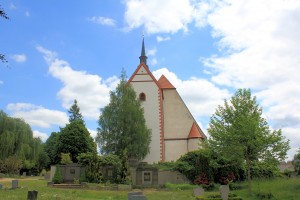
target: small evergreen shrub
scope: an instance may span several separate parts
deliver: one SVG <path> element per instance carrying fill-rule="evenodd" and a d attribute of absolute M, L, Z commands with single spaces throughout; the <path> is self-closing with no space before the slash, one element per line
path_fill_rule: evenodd
<path fill-rule="evenodd" d="M 59 184 L 63 183 L 63 177 L 61 171 L 61 169 L 57 167 L 56 166 L 56 170 L 54 176 L 52 180 L 55 184 Z"/>

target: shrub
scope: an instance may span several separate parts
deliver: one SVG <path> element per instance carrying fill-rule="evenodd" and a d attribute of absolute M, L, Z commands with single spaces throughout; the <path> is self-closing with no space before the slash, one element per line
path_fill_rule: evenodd
<path fill-rule="evenodd" d="M 207 185 L 202 185 L 203 189 L 207 191 L 213 191 L 215 188 L 215 184 L 213 183 L 211 183 Z"/>
<path fill-rule="evenodd" d="M 56 167 L 55 173 L 53 178 L 52 181 L 56 184 L 64 183 L 63 182 L 63 177 L 61 171 L 62 170 L 58 167 Z"/>
<path fill-rule="evenodd" d="M 210 182 L 208 178 L 207 174 L 203 173 L 199 175 L 199 177 L 198 175 L 194 181 L 195 184 L 202 185 L 209 185 Z"/>
<path fill-rule="evenodd" d="M 232 182 L 228 184 L 230 185 L 229 186 L 230 190 L 239 190 L 244 188 L 246 186 L 243 186 L 239 183 Z"/>
<path fill-rule="evenodd" d="M 80 184 L 82 182 L 86 182 L 87 181 L 86 176 L 85 170 L 83 170 L 80 172 L 80 176 L 79 180 Z"/>
<path fill-rule="evenodd" d="M 273 194 L 269 192 L 270 193 L 260 192 L 257 194 L 258 199 L 273 199 L 274 198 Z"/>
<path fill-rule="evenodd" d="M 174 169 L 180 172 L 186 176 L 191 182 L 194 182 L 197 177 L 203 173 L 206 174 L 208 179 L 210 180 L 212 179 L 212 175 L 211 168 L 209 165 L 209 157 L 205 151 L 206 150 L 198 150 L 190 152 L 180 157 L 176 162 Z"/>

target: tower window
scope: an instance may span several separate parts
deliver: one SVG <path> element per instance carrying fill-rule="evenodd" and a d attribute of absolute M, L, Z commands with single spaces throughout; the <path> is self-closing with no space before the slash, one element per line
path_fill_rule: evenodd
<path fill-rule="evenodd" d="M 145 93 L 140 93 L 139 95 L 139 99 L 142 101 L 146 101 L 146 97 Z"/>

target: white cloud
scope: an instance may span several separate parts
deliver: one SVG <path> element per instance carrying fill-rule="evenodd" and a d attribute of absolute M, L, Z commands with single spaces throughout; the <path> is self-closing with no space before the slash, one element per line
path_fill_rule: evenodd
<path fill-rule="evenodd" d="M 68 121 L 68 118 L 65 112 L 63 112 L 55 110 L 50 110 L 43 107 L 32 104 L 26 103 L 11 103 L 7 105 L 7 109 L 12 112 L 12 117 L 21 118 L 25 120 L 26 122 L 32 126 L 47 128 L 51 127 L 53 125 L 57 125 L 61 126 L 65 125 Z"/>
<path fill-rule="evenodd" d="M 153 75 L 158 79 L 163 73 L 168 79 L 176 88 L 195 118 L 202 117 L 210 117 L 215 111 L 218 105 L 223 104 L 224 100 L 225 99 L 230 97 L 230 93 L 225 89 L 221 89 L 219 88 L 211 82 L 207 81 L 206 79 L 202 79 L 193 77 L 187 80 L 181 80 L 172 72 L 165 68 L 163 68 L 153 72 Z"/>
<path fill-rule="evenodd" d="M 4 83 L 4 82 L 0 80 L 0 85 Z"/>
<path fill-rule="evenodd" d="M 33 136 L 37 138 L 40 138 L 44 143 L 48 138 L 49 136 L 45 133 L 41 132 L 37 130 L 34 130 L 33 132 Z"/>
<path fill-rule="evenodd" d="M 12 55 L 11 57 L 15 62 L 22 63 L 26 61 L 26 59 L 27 59 L 25 54 L 14 54 L 16 55 Z"/>
<path fill-rule="evenodd" d="M 116 25 L 116 21 L 113 19 L 100 16 L 94 16 L 89 18 L 88 19 L 88 20 L 93 22 L 97 24 L 109 26 L 114 26 Z"/>
<path fill-rule="evenodd" d="M 151 60 L 150 58 L 150 64 L 153 66 L 157 65 L 158 62 L 156 58 L 152 58 Z"/>
<path fill-rule="evenodd" d="M 205 23 L 212 27 L 212 34 L 218 41 L 218 45 L 221 55 L 208 58 L 202 62 L 209 67 L 207 68 L 211 73 L 211 80 L 219 85 L 236 88 L 250 88 L 254 91 L 264 108 L 264 112 L 273 128 L 282 128 L 284 135 L 292 141 L 299 141 L 300 117 L 300 107 L 298 101 L 300 97 L 300 80 L 298 76 L 300 69 L 300 2 L 296 0 L 279 1 L 267 0 L 236 1 L 228 0 L 218 4 L 214 9 L 209 11 L 205 17 Z M 292 149 L 300 144 L 291 143 Z M 293 153 L 290 151 L 289 156 Z"/>
<path fill-rule="evenodd" d="M 26 11 L 25 14 L 26 17 L 29 17 L 30 16 L 30 12 L 28 11 Z"/>
<path fill-rule="evenodd" d="M 148 49 L 147 51 L 147 55 L 150 56 L 154 56 L 156 53 L 157 49 L 155 48 L 151 49 Z"/>
<path fill-rule="evenodd" d="M 157 42 L 161 42 L 170 40 L 171 39 L 168 35 L 167 37 L 157 36 L 156 38 Z"/>
<path fill-rule="evenodd" d="M 47 62 L 49 66 L 49 73 L 55 78 L 59 79 L 63 84 L 63 86 L 57 94 L 58 98 L 62 100 L 62 106 L 68 110 L 76 98 L 78 103 L 78 104 L 84 117 L 86 117 L 89 119 L 98 119 L 100 112 L 100 108 L 106 106 L 109 101 L 109 91 L 114 89 L 117 84 L 120 80 L 115 76 L 111 77 L 106 80 L 102 80 L 101 76 L 89 74 L 85 71 L 79 71 L 73 70 L 69 63 L 56 57 L 56 53 L 50 51 L 42 47 L 37 46 L 38 51 L 44 54 L 44 58 Z"/>
<path fill-rule="evenodd" d="M 97 131 L 95 130 L 88 129 L 88 130 L 90 133 L 91 137 L 95 139 L 97 135 Z"/>
<path fill-rule="evenodd" d="M 139 1 L 135 0 L 125 0 L 126 10 L 124 18 L 129 30 L 142 26 L 144 26 L 147 33 L 174 33 L 182 29 L 185 32 L 189 30 L 187 26 L 193 19 L 193 8 L 189 0 L 166 0 L 162 1 L 158 0 L 143 0 Z"/>

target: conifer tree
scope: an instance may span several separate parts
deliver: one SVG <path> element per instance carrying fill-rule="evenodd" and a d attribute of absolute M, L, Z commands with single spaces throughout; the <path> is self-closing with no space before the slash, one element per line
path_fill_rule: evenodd
<path fill-rule="evenodd" d="M 77 120 L 84 122 L 83 119 L 82 115 L 80 111 L 80 109 L 77 103 L 77 100 L 75 99 L 73 104 L 68 111 L 69 115 L 70 113 L 69 120 L 70 123 Z"/>
<path fill-rule="evenodd" d="M 122 157 L 124 151 L 127 147 L 127 152 L 128 158 L 143 159 L 149 152 L 149 146 L 151 138 L 151 131 L 146 127 L 144 113 L 139 100 L 136 99 L 136 94 L 132 86 L 127 83 L 125 70 L 123 70 L 120 78 L 120 82 L 115 91 L 110 91 L 110 103 L 106 107 L 102 109 L 102 113 L 99 118 L 98 124 L 99 124 L 97 139 L 96 139 L 103 154 L 107 154 L 111 153 Z"/>

